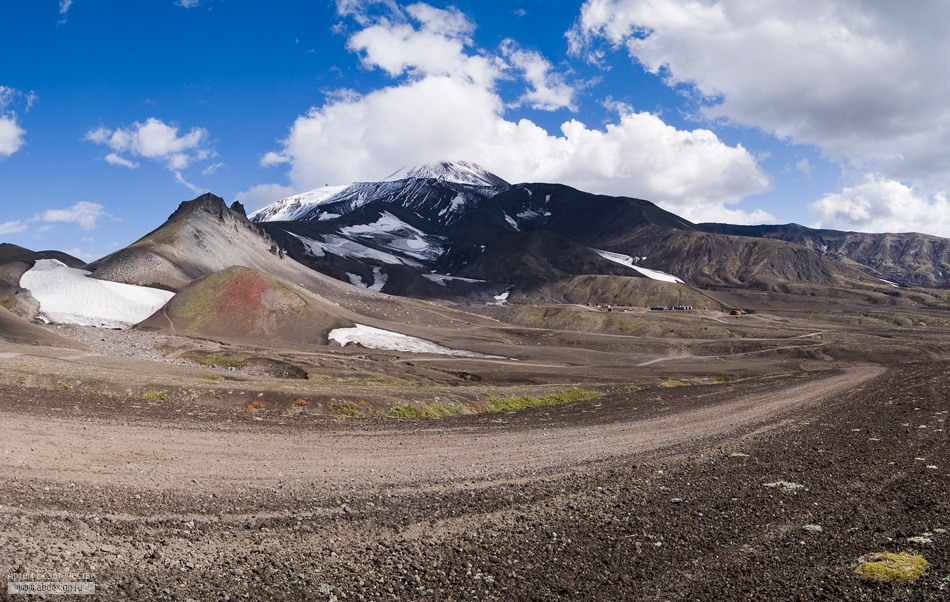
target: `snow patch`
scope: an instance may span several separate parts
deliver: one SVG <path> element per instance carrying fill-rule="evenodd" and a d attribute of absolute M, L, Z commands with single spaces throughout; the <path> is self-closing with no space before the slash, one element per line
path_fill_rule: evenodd
<path fill-rule="evenodd" d="M 323 257 L 325 254 L 322 243 L 313 239 L 295 234 L 291 232 L 287 232 L 302 242 L 306 248 L 307 252 L 314 257 Z"/>
<path fill-rule="evenodd" d="M 684 283 L 683 280 L 675 276 L 661 271 L 645 268 L 640 266 L 634 265 L 635 258 L 622 254 L 594 249 L 590 249 L 602 257 L 608 260 L 628 267 L 651 279 L 674 283 Z"/>
<path fill-rule="evenodd" d="M 309 253 L 316 257 L 322 257 L 328 252 L 343 257 L 358 259 L 374 259 L 388 264 L 399 265 L 406 265 L 414 267 L 422 267 L 422 264 L 412 260 L 403 258 L 371 248 L 341 236 L 327 235 L 325 241 L 319 241 L 291 233 L 305 245 Z"/>
<path fill-rule="evenodd" d="M 520 229 L 516 221 L 510 216 L 506 214 L 504 214 L 505 219 L 516 231 L 520 232 Z"/>
<path fill-rule="evenodd" d="M 468 351 L 451 349 L 427 340 L 359 324 L 353 327 L 336 329 L 329 333 L 329 339 L 337 342 L 342 346 L 352 343 L 358 343 L 368 348 L 389 350 L 416 353 L 429 353 L 461 357 L 470 357 L 504 359 L 502 356 L 489 355 Z"/>
<path fill-rule="evenodd" d="M 385 285 L 388 279 L 388 275 L 382 272 L 382 268 L 378 267 L 374 267 L 373 270 L 374 280 L 372 285 L 368 287 L 370 291 L 380 292 Z"/>
<path fill-rule="evenodd" d="M 434 259 L 439 257 L 444 250 L 441 245 L 444 237 L 430 235 L 404 222 L 388 212 L 383 212 L 377 221 L 369 224 L 358 224 L 341 228 L 340 233 L 348 237 L 360 238 L 386 248 L 420 259 Z"/>
<path fill-rule="evenodd" d="M 429 273 L 431 274 L 422 274 L 423 277 L 429 280 L 437 283 L 443 286 L 446 286 L 446 281 L 458 281 L 470 283 L 483 283 L 488 281 L 461 277 Z"/>
<path fill-rule="evenodd" d="M 69 267 L 56 259 L 41 259 L 21 277 L 20 286 L 30 291 L 33 297 L 39 301 L 42 314 L 49 322 L 112 328 L 127 328 L 147 318 L 167 303 L 176 293 L 159 289 L 100 280 L 89 277 L 90 272 Z"/>

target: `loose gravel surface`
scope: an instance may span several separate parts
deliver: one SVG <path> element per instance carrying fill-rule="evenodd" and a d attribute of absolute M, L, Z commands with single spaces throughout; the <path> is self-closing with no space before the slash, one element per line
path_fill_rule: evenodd
<path fill-rule="evenodd" d="M 946 421 L 950 411 L 949 362 L 935 361 L 883 369 L 867 365 L 846 366 L 836 372 L 637 392 L 551 408 L 443 419 L 294 420 L 265 414 L 248 419 L 225 411 L 202 421 L 165 403 L 142 415 L 116 398 L 91 392 L 0 386 L 0 570 L 6 573 L 71 572 L 95 582 L 99 599 L 189 600 L 937 600 L 950 594 L 950 486 Z M 924 555 L 931 566 L 916 584 L 868 584 L 852 574 L 858 559 L 869 553 L 906 550 Z"/>
<path fill-rule="evenodd" d="M 169 337 L 151 332 L 128 329 L 122 330 L 63 324 L 51 324 L 43 326 L 49 331 L 57 335 L 82 343 L 98 353 L 110 356 L 142 359 L 152 361 L 177 363 L 184 364 L 186 360 L 168 360 L 158 348 L 162 344 L 166 343 Z"/>

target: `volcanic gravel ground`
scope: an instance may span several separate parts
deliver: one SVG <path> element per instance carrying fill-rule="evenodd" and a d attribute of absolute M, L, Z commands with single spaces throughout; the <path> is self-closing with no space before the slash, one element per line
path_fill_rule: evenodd
<path fill-rule="evenodd" d="M 731 430 L 699 428 L 666 446 L 626 449 L 584 460 L 553 459 L 543 466 L 499 470 L 475 465 L 453 477 L 448 470 L 463 461 L 450 455 L 443 471 L 438 447 L 419 459 L 419 473 L 374 481 L 370 448 L 358 470 L 326 463 L 327 479 L 302 480 L 261 470 L 271 449 L 256 446 L 264 435 L 302 436 L 314 429 L 224 423 L 211 427 L 214 435 L 232 430 L 235 441 L 245 440 L 249 470 L 243 472 L 240 454 L 229 454 L 229 480 L 164 485 L 159 474 L 132 477 L 129 466 L 86 467 L 68 451 L 84 440 L 82 417 L 68 417 L 76 441 L 58 446 L 17 426 L 29 412 L 17 411 L 4 389 L 3 410 L 16 442 L 0 443 L 4 469 L 0 483 L 0 571 L 71 571 L 92 573 L 101 599 L 260 600 L 938 600 L 950 596 L 950 504 L 946 420 L 950 411 L 948 362 L 900 365 L 881 377 L 830 394 L 819 404 L 805 402 L 736 423 Z M 513 450 L 520 436 L 550 429 L 552 437 L 591 436 L 591 428 L 602 424 L 605 435 L 620 418 L 649 434 L 650 417 L 683 415 L 727 402 L 733 396 L 764 403 L 762 393 L 770 390 L 777 400 L 795 387 L 794 378 L 734 385 L 699 387 L 626 400 L 582 402 L 553 411 L 542 408 L 513 415 L 455 419 L 351 422 L 326 421 L 327 444 L 364 428 L 410 442 L 441 430 L 450 438 L 490 432 L 492 419 L 508 433 L 493 444 Z M 868 584 L 853 576 L 853 565 L 866 553 L 904 550 L 922 554 L 932 565 L 916 584 Z M 189 439 L 197 427 L 174 427 L 158 417 L 152 427 L 164 429 L 169 442 Z M 111 423 L 93 417 L 86 432 L 104 436 L 123 425 L 120 414 Z M 12 459 L 27 457 L 26 445 L 37 455 L 37 471 L 22 470 Z M 111 442 L 88 437 L 89 449 L 107 449 Z M 132 449 L 125 450 L 127 463 L 146 462 Z M 202 458 L 172 457 L 168 461 L 200 464 Z M 629 406 L 653 402 L 641 416 Z M 812 377 L 816 387 L 839 376 Z M 291 466 L 275 456 L 275 472 Z M 601 402 L 603 413 L 586 412 Z"/>

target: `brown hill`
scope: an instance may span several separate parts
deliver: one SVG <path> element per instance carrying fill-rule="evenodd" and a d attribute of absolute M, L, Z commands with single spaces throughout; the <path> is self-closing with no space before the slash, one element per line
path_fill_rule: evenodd
<path fill-rule="evenodd" d="M 50 332 L 40 326 L 27 321 L 0 306 L 0 341 L 17 344 L 39 345 L 48 346 L 81 349 L 88 349 L 86 346 Z"/>
<path fill-rule="evenodd" d="M 336 328 L 353 326 L 352 314 L 298 286 L 274 276 L 241 266 L 233 266 L 193 281 L 184 288 L 161 310 L 138 325 L 138 328 L 194 337 L 233 341 L 262 345 L 268 342 L 278 342 L 282 345 L 312 345 L 326 344 L 328 332 Z"/>

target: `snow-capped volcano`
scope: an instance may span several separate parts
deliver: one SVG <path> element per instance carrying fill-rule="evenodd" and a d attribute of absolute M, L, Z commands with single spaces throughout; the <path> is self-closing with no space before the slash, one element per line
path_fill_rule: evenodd
<path fill-rule="evenodd" d="M 470 210 L 481 200 L 490 198 L 510 185 L 504 180 L 471 162 L 443 162 L 425 164 L 398 170 L 382 181 L 353 183 L 347 186 L 327 186 L 285 198 L 250 214 L 249 219 L 254 222 L 318 220 L 323 221 L 339 217 L 373 201 L 397 203 L 419 212 L 428 213 L 440 223 L 448 223 L 457 220 L 465 211 Z"/>
<path fill-rule="evenodd" d="M 476 164 L 464 161 L 449 162 L 440 161 L 399 169 L 384 180 L 389 181 L 394 181 L 412 178 L 425 179 L 432 179 L 454 183 L 479 186 L 504 187 L 510 185 L 506 181 Z"/>

